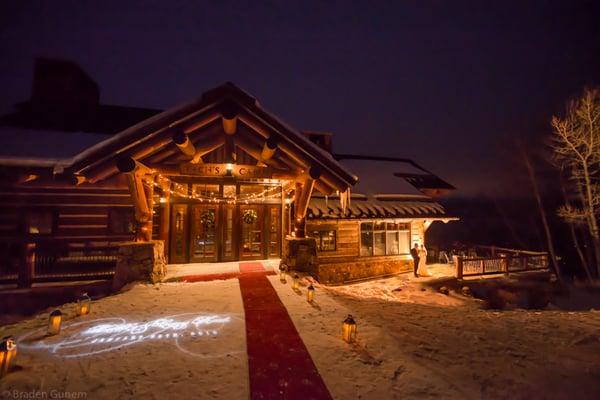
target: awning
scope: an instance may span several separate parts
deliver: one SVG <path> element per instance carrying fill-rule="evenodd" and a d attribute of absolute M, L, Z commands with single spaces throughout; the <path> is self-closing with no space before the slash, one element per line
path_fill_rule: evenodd
<path fill-rule="evenodd" d="M 372 199 L 352 199 L 352 200 L 344 215 L 338 201 L 331 199 L 327 202 L 325 198 L 312 198 L 309 204 L 307 214 L 307 219 L 373 219 L 396 218 L 448 218 L 443 207 L 440 204 L 433 201 L 405 200 L 399 200 L 387 201 Z"/>

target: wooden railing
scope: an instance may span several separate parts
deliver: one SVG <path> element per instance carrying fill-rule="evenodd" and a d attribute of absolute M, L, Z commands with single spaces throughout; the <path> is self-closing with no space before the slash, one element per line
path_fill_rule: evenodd
<path fill-rule="evenodd" d="M 461 280 L 464 277 L 498 274 L 504 274 L 520 272 L 548 270 L 548 254 L 544 253 L 525 251 L 520 251 L 517 253 L 504 253 L 491 257 L 471 257 L 455 256 L 454 260 L 456 271 L 456 277 Z"/>
<path fill-rule="evenodd" d="M 117 261 L 118 245 L 109 243 L 97 243 L 43 239 L 21 242 L 3 243 L 0 253 L 0 283 L 5 284 L 16 283 L 21 287 L 30 287 L 32 283 L 39 282 L 109 279 L 113 276 Z"/>

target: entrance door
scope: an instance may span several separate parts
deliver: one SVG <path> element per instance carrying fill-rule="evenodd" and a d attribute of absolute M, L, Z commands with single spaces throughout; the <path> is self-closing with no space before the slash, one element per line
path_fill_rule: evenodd
<path fill-rule="evenodd" d="M 198 262 L 217 261 L 217 235 L 218 205 L 192 205 L 190 241 L 190 262 Z"/>
<path fill-rule="evenodd" d="M 263 234 L 263 221 L 264 223 L 263 211 L 264 207 L 260 205 L 241 205 L 240 208 L 241 226 L 240 255 L 240 259 L 262 259 L 264 251 Z"/>

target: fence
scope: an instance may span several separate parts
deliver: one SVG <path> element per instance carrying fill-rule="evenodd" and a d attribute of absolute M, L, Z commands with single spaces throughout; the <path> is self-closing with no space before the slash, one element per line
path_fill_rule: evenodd
<path fill-rule="evenodd" d="M 41 282 L 109 279 L 113 276 L 117 261 L 118 245 L 106 242 L 88 242 L 45 240 L 41 239 L 35 241 L 2 243 L 0 250 L 0 283 L 5 284 L 16 283 L 21 287 L 29 287 L 32 283 Z"/>
<path fill-rule="evenodd" d="M 454 261 L 456 269 L 456 277 L 460 279 L 467 277 L 496 274 L 504 274 L 520 272 L 548 270 L 548 253 L 533 252 L 529 251 L 495 248 L 494 256 L 484 257 L 473 257 L 455 256 Z"/>

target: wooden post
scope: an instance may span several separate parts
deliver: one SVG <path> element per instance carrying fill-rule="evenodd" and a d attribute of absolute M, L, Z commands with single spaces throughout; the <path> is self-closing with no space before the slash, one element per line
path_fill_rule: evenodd
<path fill-rule="evenodd" d="M 168 260 L 169 239 L 170 219 L 171 206 L 170 208 L 170 182 L 168 179 L 164 179 L 158 182 L 161 188 L 162 196 L 160 205 L 161 209 L 160 222 L 159 235 L 159 239 L 164 242 L 165 256 Z"/>
<path fill-rule="evenodd" d="M 123 157 L 117 163 L 117 167 L 121 172 L 126 174 L 128 185 L 135 209 L 135 217 L 138 228 L 136 235 L 136 241 L 150 241 L 152 238 L 152 226 L 153 188 L 152 181 L 148 184 L 149 188 L 144 188 L 143 180 L 145 175 L 151 175 L 154 171 L 129 157 Z"/>
<path fill-rule="evenodd" d="M 463 277 L 463 257 L 461 256 L 456 256 L 455 254 L 454 259 L 456 271 L 456 278 L 458 279 L 462 279 Z"/>
<path fill-rule="evenodd" d="M 22 256 L 21 261 L 19 265 L 18 282 L 18 287 L 23 288 L 27 288 L 31 287 L 34 274 L 35 270 L 36 250 L 36 243 L 25 243 L 22 248 Z"/>
<path fill-rule="evenodd" d="M 312 192 L 314 188 L 315 181 L 319 178 L 321 173 L 319 168 L 311 167 L 309 173 L 304 182 L 301 186 L 302 188 L 295 204 L 295 224 L 296 237 L 305 238 L 305 219 L 306 213 Z"/>
<path fill-rule="evenodd" d="M 500 256 L 501 262 L 501 268 L 504 273 L 504 274 L 508 276 L 509 272 L 508 266 L 509 264 L 507 256 L 505 254 L 501 254 Z"/>
<path fill-rule="evenodd" d="M 481 273 L 484 274 L 485 272 L 485 261 L 483 258 L 480 262 L 481 266 Z"/>

